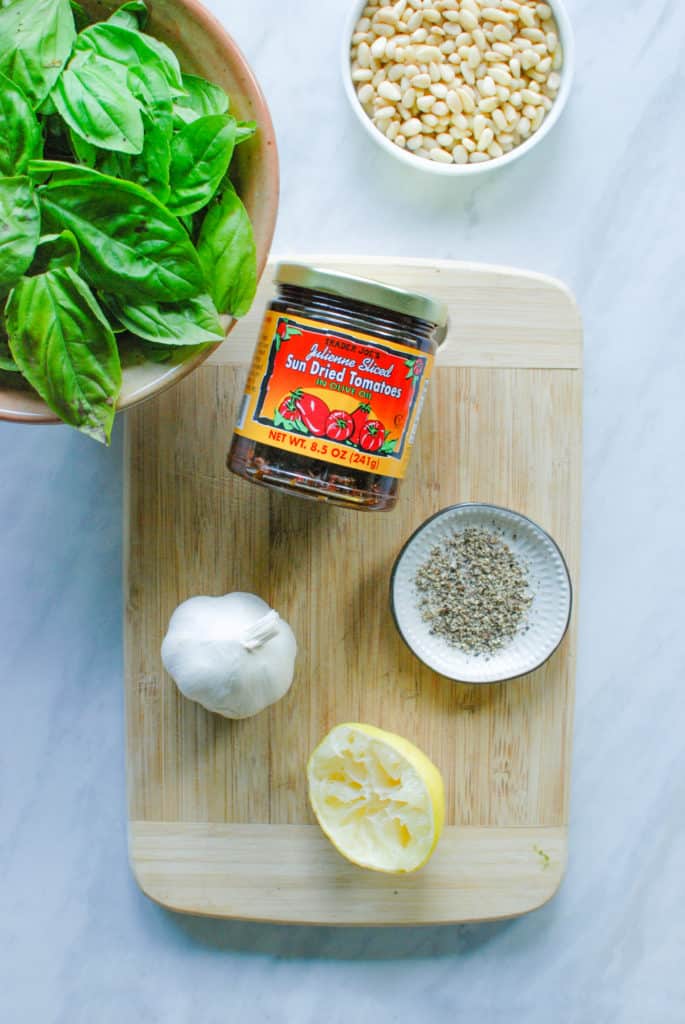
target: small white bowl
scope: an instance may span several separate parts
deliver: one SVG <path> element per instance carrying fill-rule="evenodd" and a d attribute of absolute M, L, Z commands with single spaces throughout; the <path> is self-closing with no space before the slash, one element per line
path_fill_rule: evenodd
<path fill-rule="evenodd" d="M 345 91 L 355 115 L 373 140 L 386 151 L 405 164 L 432 174 L 447 177 L 460 177 L 485 173 L 508 165 L 528 153 L 547 136 L 558 120 L 568 100 L 574 72 L 574 39 L 570 19 L 561 0 L 546 0 L 552 8 L 564 54 L 564 62 L 560 70 L 561 86 L 553 105 L 538 131 L 508 153 L 485 162 L 470 164 L 443 164 L 414 155 L 411 151 L 403 149 L 391 142 L 373 123 L 359 102 L 351 75 L 350 50 L 352 34 L 366 4 L 366 0 L 355 0 L 343 33 L 341 54 L 342 74 Z"/>
<path fill-rule="evenodd" d="M 569 625 L 572 602 L 572 589 L 568 569 L 559 547 L 542 528 L 520 513 L 494 505 L 472 503 L 448 507 L 427 520 L 407 541 L 396 560 L 391 577 L 391 608 L 398 630 L 410 650 L 425 664 L 439 674 L 453 680 L 470 683 L 493 683 L 526 675 L 544 664 L 559 646 Z M 527 566 L 533 599 L 528 617 L 526 630 L 516 635 L 509 644 L 491 655 L 473 655 L 449 644 L 441 637 L 433 635 L 418 610 L 418 593 L 414 582 L 417 570 L 423 565 L 434 547 L 468 526 L 495 531 L 521 562 Z"/>

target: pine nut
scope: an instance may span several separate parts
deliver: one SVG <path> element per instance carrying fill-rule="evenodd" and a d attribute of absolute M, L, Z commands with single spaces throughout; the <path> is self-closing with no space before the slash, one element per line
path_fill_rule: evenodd
<path fill-rule="evenodd" d="M 462 102 L 458 92 L 453 89 L 448 91 L 446 98 L 446 102 L 449 108 L 454 113 L 461 113 L 463 109 Z"/>
<path fill-rule="evenodd" d="M 484 152 L 487 150 L 494 140 L 494 132 L 490 126 L 485 127 L 480 136 L 477 147 L 479 151 Z"/>
<path fill-rule="evenodd" d="M 402 134 L 408 139 L 409 139 L 420 134 L 422 129 L 421 124 L 418 118 L 412 118 L 409 120 L 404 122 L 401 126 Z"/>
<path fill-rule="evenodd" d="M 493 39 L 502 42 L 509 43 L 512 39 L 512 30 L 503 24 L 498 24 L 493 27 L 492 33 Z"/>
<path fill-rule="evenodd" d="M 500 108 L 495 108 L 492 113 L 492 117 L 499 134 L 507 131 L 507 123 L 506 118 L 503 112 Z"/>
<path fill-rule="evenodd" d="M 420 135 L 416 135 L 406 140 L 406 148 L 412 151 L 420 149 L 422 144 L 422 139 Z"/>
<path fill-rule="evenodd" d="M 479 28 L 474 30 L 472 34 L 473 36 L 474 42 L 480 51 L 483 52 L 487 49 L 487 41 L 484 33 L 482 29 Z"/>
<path fill-rule="evenodd" d="M 437 135 L 436 140 L 441 147 L 445 149 L 451 150 L 455 145 L 455 141 L 453 137 L 448 133 L 441 133 Z"/>
<path fill-rule="evenodd" d="M 371 46 L 371 54 L 374 59 L 380 60 L 385 54 L 387 43 L 386 37 L 382 36 L 375 39 Z"/>
<path fill-rule="evenodd" d="M 439 147 L 434 147 L 429 152 L 430 159 L 442 163 L 452 163 L 452 157 L 451 153 Z"/>
<path fill-rule="evenodd" d="M 521 30 L 520 35 L 525 38 L 534 43 L 545 43 L 545 34 L 538 28 L 527 27 Z"/>
<path fill-rule="evenodd" d="M 441 82 L 431 84 L 430 88 L 430 92 L 437 98 L 441 99 L 445 99 L 448 90 L 446 85 Z"/>
<path fill-rule="evenodd" d="M 545 21 L 551 19 L 552 15 L 552 9 L 548 4 L 544 3 L 538 3 L 536 6 L 536 13 L 538 17 L 541 21 Z"/>
<path fill-rule="evenodd" d="M 460 66 L 461 73 L 463 78 L 466 83 L 470 85 L 475 85 L 476 77 L 472 68 L 467 64 L 468 63 L 463 62 Z"/>
<path fill-rule="evenodd" d="M 379 95 L 388 100 L 395 102 L 399 102 L 403 96 L 400 89 L 396 84 L 386 81 L 379 84 L 378 91 Z"/>
<path fill-rule="evenodd" d="M 475 152 L 470 155 L 469 160 L 470 163 L 476 163 L 485 162 L 491 159 L 488 154 L 480 152 Z"/>
<path fill-rule="evenodd" d="M 473 153 L 476 149 L 476 145 L 474 141 L 467 137 L 462 138 L 462 145 L 469 153 Z"/>
<path fill-rule="evenodd" d="M 373 72 L 369 69 L 356 68 L 352 73 L 352 79 L 354 83 L 369 82 L 373 79 Z"/>

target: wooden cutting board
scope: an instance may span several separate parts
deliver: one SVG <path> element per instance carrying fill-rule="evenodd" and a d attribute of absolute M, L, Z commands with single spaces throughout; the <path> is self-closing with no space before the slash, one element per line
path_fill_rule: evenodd
<path fill-rule="evenodd" d="M 402 644 L 391 619 L 387 589 L 392 563 L 403 542 L 428 515 L 455 502 L 474 500 L 498 503 L 524 512 L 550 531 L 564 550 L 576 588 L 578 580 L 581 482 L 582 328 L 573 298 L 559 282 L 535 274 L 451 262 L 310 258 L 306 261 L 426 292 L 449 302 L 450 335 L 440 354 L 410 468 L 397 508 L 389 513 L 363 513 L 315 505 L 254 486 L 227 473 L 225 458 L 263 308 L 272 293 L 273 264 L 268 268 L 252 311 L 206 365 L 164 395 L 129 412 L 126 422 L 126 596 L 125 641 L 130 857 L 136 879 L 150 898 L 177 910 L 226 917 L 333 924 L 461 922 L 522 914 L 544 904 L 560 885 L 566 859 L 576 635 L 575 616 L 565 642 L 544 668 L 521 680 L 490 686 L 452 684 L 423 667 Z M 365 721 L 403 734 L 423 748 L 444 773 L 447 797 L 447 825 L 434 857 L 424 869 L 410 877 L 387 876 L 355 868 L 338 855 L 315 824 L 306 799 L 305 760 L 328 728 L 345 720 Z M 294 684 L 287 698 L 251 720 L 229 722 L 182 698 L 160 664 L 160 644 L 175 605 L 193 595 L 233 591 L 255 591 L 293 625 L 300 647 Z"/>

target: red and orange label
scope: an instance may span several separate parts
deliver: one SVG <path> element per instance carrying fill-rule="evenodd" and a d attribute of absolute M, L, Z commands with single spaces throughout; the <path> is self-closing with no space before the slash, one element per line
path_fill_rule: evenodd
<path fill-rule="evenodd" d="M 355 331 L 339 330 L 319 321 L 267 311 L 253 360 L 236 429 L 238 435 L 300 455 L 350 468 L 396 478 L 404 477 L 434 358 L 414 348 Z"/>

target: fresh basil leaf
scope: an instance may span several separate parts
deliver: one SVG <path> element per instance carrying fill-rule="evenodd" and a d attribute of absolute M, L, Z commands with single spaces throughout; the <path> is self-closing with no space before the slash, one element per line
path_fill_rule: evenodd
<path fill-rule="evenodd" d="M 141 101 L 144 136 L 142 153 L 134 155 L 101 151 L 90 165 L 103 173 L 135 182 L 147 189 L 164 204 L 170 194 L 169 179 L 171 156 L 170 144 L 172 133 L 172 107 L 170 90 L 159 64 L 157 61 L 147 67 L 137 66 L 129 71 L 129 84 L 133 93 Z"/>
<path fill-rule="evenodd" d="M 3 314 L 0 312 L 0 370 L 9 373 L 19 373 L 21 372 L 14 359 L 9 348 L 8 338 L 5 327 Z"/>
<path fill-rule="evenodd" d="M 148 15 L 147 8 L 143 0 L 131 0 L 118 8 L 107 20 L 107 24 L 118 25 L 134 30 L 143 29 L 147 23 Z"/>
<path fill-rule="evenodd" d="M 58 234 L 51 234 L 41 237 L 37 246 L 34 259 L 27 273 L 34 276 L 56 268 L 68 266 L 78 272 L 80 257 L 80 250 L 76 239 L 71 231 L 65 230 Z"/>
<path fill-rule="evenodd" d="M 42 136 L 38 121 L 27 98 L 18 86 L 4 75 L 0 73 L 0 175 L 10 176 L 25 173 L 29 160 L 42 156 Z"/>
<path fill-rule="evenodd" d="M 145 189 L 131 182 L 118 180 L 87 168 L 47 161 L 33 161 L 29 170 L 38 177 L 51 172 L 51 179 L 39 188 L 40 200 L 47 224 L 54 229 L 68 228 L 74 233 L 81 249 L 84 274 L 95 288 L 129 297 L 132 302 L 180 300 L 193 297 L 206 290 L 198 256 L 183 227 L 173 215 Z"/>
<path fill-rule="evenodd" d="M 89 52 L 115 63 L 128 70 L 136 66 L 145 66 L 152 62 L 159 63 L 170 86 L 180 92 L 183 88 L 181 71 L 177 57 L 169 47 L 152 37 L 118 24 L 110 22 L 101 22 L 90 27 L 80 34 L 75 45 L 75 53 Z"/>
<path fill-rule="evenodd" d="M 131 332 L 137 336 L 156 343 L 174 346 L 186 346 L 220 342 L 224 339 L 225 333 L 211 297 L 205 294 L 181 303 L 151 303 L 139 305 L 124 304 L 111 295 L 107 299 L 107 304 L 113 311 L 118 320 Z"/>
<path fill-rule="evenodd" d="M 251 121 L 241 121 L 237 123 L 236 130 L 236 137 L 235 144 L 238 145 L 250 139 L 255 135 L 257 128 L 256 122 L 253 120 Z"/>
<path fill-rule="evenodd" d="M 0 178 L 0 295 L 5 294 L 28 268 L 34 256 L 40 233 L 41 219 L 38 201 L 30 180 L 25 176 Z"/>
<path fill-rule="evenodd" d="M 219 202 L 210 207 L 204 219 L 197 244 L 197 250 L 212 297 L 219 312 L 239 317 L 247 313 L 253 301 L 257 285 L 256 250 L 251 222 L 243 205 L 232 186 L 228 185 Z"/>
<path fill-rule="evenodd" d="M 87 284 L 69 267 L 59 267 L 38 276 L 23 278 L 12 291 L 6 307 L 6 320 L 11 352 L 24 376 L 48 405 L 62 420 L 101 442 L 109 443 L 121 381 L 121 368 L 115 338 L 103 313 Z"/>
<path fill-rule="evenodd" d="M 173 137 L 171 143 L 170 194 L 167 204 L 168 208 L 178 216 L 193 213 L 205 206 L 215 193 L 224 178 L 233 154 L 235 134 L 235 120 L 229 115 L 216 115 L 201 118 L 187 125 Z"/>
<path fill-rule="evenodd" d="M 97 147 L 84 139 L 73 130 L 69 129 L 69 140 L 72 152 L 77 162 L 91 168 L 95 168 L 98 158 L 98 153 L 104 151 L 98 151 Z M 112 154 L 116 156 L 120 154 Z"/>
<path fill-rule="evenodd" d="M 123 366 L 140 365 L 147 362 L 176 365 L 183 363 L 207 349 L 208 345 L 204 344 L 192 346 L 170 346 L 154 343 L 127 332 L 118 338 L 120 356 Z"/>
<path fill-rule="evenodd" d="M 69 0 L 14 0 L 6 6 L 0 5 L 0 71 L 20 87 L 34 107 L 38 106 L 46 97 L 59 77 L 69 57 L 76 33 Z"/>
<path fill-rule="evenodd" d="M 177 98 L 174 107 L 174 113 L 178 123 L 190 123 L 200 117 L 223 114 L 229 110 L 229 98 L 223 89 L 211 82 L 193 75 L 183 74 L 182 83 L 185 94 Z"/>
<path fill-rule="evenodd" d="M 52 95 L 59 113 L 72 131 L 88 142 L 101 148 L 126 153 L 140 153 L 143 148 L 144 133 L 140 104 L 129 89 L 127 71 L 117 63 L 96 56 L 79 54 L 78 58 L 73 59 L 60 78 Z"/>

